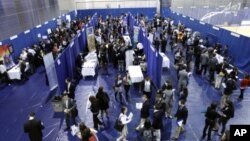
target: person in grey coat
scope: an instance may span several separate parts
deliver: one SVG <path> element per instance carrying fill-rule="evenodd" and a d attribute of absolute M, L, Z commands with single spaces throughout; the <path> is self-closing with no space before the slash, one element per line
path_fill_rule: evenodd
<path fill-rule="evenodd" d="M 182 66 L 180 69 L 179 73 L 178 88 L 179 92 L 183 91 L 182 90 L 182 88 L 187 87 L 188 83 L 188 72 L 186 70 L 186 66 Z"/>
<path fill-rule="evenodd" d="M 201 70 L 200 71 L 201 75 L 204 74 L 202 75 L 206 75 L 209 58 L 208 53 L 206 50 L 201 54 Z"/>

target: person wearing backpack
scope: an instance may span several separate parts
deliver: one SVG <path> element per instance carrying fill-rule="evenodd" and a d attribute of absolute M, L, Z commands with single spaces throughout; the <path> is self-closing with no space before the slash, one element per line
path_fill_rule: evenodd
<path fill-rule="evenodd" d="M 101 112 L 101 117 L 103 118 L 104 113 L 105 113 L 107 118 L 110 118 L 108 117 L 108 113 L 109 103 L 110 99 L 107 93 L 103 90 L 103 86 L 100 86 L 96 95 L 96 99 L 98 100 L 98 104 Z"/>
<path fill-rule="evenodd" d="M 234 106 L 232 101 L 228 100 L 225 105 L 225 106 L 222 110 L 221 116 L 219 120 L 219 124 L 223 125 L 222 126 L 221 133 L 220 131 L 219 136 L 223 135 L 225 131 L 227 122 L 229 121 L 229 119 L 234 117 Z"/>

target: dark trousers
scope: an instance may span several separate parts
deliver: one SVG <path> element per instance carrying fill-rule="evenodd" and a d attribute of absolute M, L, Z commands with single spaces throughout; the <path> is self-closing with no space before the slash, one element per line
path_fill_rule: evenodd
<path fill-rule="evenodd" d="M 29 79 L 27 74 L 24 70 L 22 73 L 21 71 L 21 79 L 24 80 L 28 80 Z"/>
<path fill-rule="evenodd" d="M 130 87 L 130 85 L 124 85 L 125 93 L 127 102 L 129 99 L 129 94 L 128 94 Z"/>
<path fill-rule="evenodd" d="M 93 113 L 93 119 L 94 127 L 97 131 L 98 129 L 98 125 L 101 125 L 102 124 L 98 117 L 98 114 L 100 113 Z"/>
<path fill-rule="evenodd" d="M 208 133 L 207 136 L 208 134 L 207 139 L 210 140 L 211 140 L 211 133 L 213 126 L 214 128 L 215 122 L 214 120 L 206 119 L 205 122 L 205 126 L 203 130 L 203 136 L 201 137 L 205 138 L 207 129 L 208 129 Z"/>
<path fill-rule="evenodd" d="M 10 82 L 11 84 L 11 80 L 10 80 L 8 75 L 7 72 L 3 72 L 5 73 L 1 74 L 4 79 L 4 82 L 9 84 Z"/>
<path fill-rule="evenodd" d="M 222 117 L 222 118 L 219 119 L 219 124 L 222 124 L 221 134 L 223 134 L 225 132 L 227 121 L 228 123 L 228 119 Z"/>
<path fill-rule="evenodd" d="M 205 74 L 206 76 L 207 69 L 207 65 L 201 65 L 201 70 L 200 71 L 202 76 L 202 71 L 204 76 Z"/>
<path fill-rule="evenodd" d="M 240 94 L 239 99 L 243 99 L 244 97 L 244 90 L 246 89 L 240 89 Z"/>
<path fill-rule="evenodd" d="M 117 95 L 119 95 L 120 101 L 121 104 L 123 100 L 122 99 L 122 93 L 120 92 L 115 92 L 115 98 L 117 101 Z"/>
<path fill-rule="evenodd" d="M 209 72 L 209 78 L 210 82 L 213 82 L 214 80 L 214 76 L 215 70 L 214 69 L 210 69 Z"/>
<path fill-rule="evenodd" d="M 144 90 L 143 94 L 147 95 L 147 96 L 150 100 L 151 96 L 151 92 L 145 92 Z"/>
<path fill-rule="evenodd" d="M 66 123 L 67 128 L 70 128 L 70 119 L 72 119 L 73 124 L 77 125 L 76 124 L 76 122 L 75 117 L 71 116 L 71 114 L 69 113 L 65 113 L 65 117 Z"/>

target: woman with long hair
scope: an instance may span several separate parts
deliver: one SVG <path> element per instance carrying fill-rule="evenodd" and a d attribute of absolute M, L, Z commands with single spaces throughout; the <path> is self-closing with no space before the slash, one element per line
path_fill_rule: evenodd
<path fill-rule="evenodd" d="M 121 132 L 119 132 L 120 136 L 120 137 L 117 138 L 117 141 L 122 141 L 120 140 L 127 141 L 126 138 L 128 134 L 127 124 L 131 122 L 132 118 L 132 114 L 131 113 L 128 117 L 127 114 L 127 109 L 126 107 L 122 107 L 121 110 L 121 112 L 118 119 L 119 119 L 124 126 Z"/>

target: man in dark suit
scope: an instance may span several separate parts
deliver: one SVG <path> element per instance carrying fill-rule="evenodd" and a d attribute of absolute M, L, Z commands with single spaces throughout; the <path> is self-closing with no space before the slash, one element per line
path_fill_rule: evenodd
<path fill-rule="evenodd" d="M 146 120 L 149 116 L 150 115 L 149 111 L 150 107 L 150 101 L 147 96 L 148 95 L 143 95 L 143 100 L 144 102 L 142 106 L 141 112 L 141 116 L 140 123 L 136 128 L 137 131 L 139 131 L 143 126 Z"/>
<path fill-rule="evenodd" d="M 68 77 L 65 81 L 66 85 L 66 91 L 68 94 L 69 98 L 74 99 L 75 99 L 75 88 L 76 88 L 75 84 L 71 81 L 70 80 Z"/>
<path fill-rule="evenodd" d="M 184 131 L 184 126 L 186 123 L 188 115 L 188 111 L 185 105 L 185 100 L 180 100 L 179 103 L 178 109 L 175 115 L 175 116 L 177 119 L 177 126 L 176 128 L 175 135 L 172 139 L 176 140 L 178 139 L 181 132 Z"/>
<path fill-rule="evenodd" d="M 163 110 L 161 105 L 156 105 L 153 113 L 153 123 L 152 125 L 155 132 L 154 131 L 155 139 L 158 141 L 162 140 L 161 139 L 161 129 L 163 129 L 163 124 L 164 110 Z"/>
<path fill-rule="evenodd" d="M 66 127 L 64 130 L 67 131 L 65 130 L 70 130 L 70 119 L 72 118 L 73 125 L 74 123 L 76 126 L 76 122 L 75 118 L 77 117 L 78 113 L 76 106 L 76 104 L 74 100 L 70 98 L 66 93 L 63 98 L 63 107 L 65 115 Z"/>
<path fill-rule="evenodd" d="M 42 141 L 43 134 L 42 133 L 42 129 L 44 129 L 43 123 L 40 120 L 36 119 L 35 118 L 35 113 L 33 112 L 32 111 L 29 115 L 29 119 L 24 125 L 24 132 L 27 133 L 28 133 L 30 140 L 31 141 Z"/>

